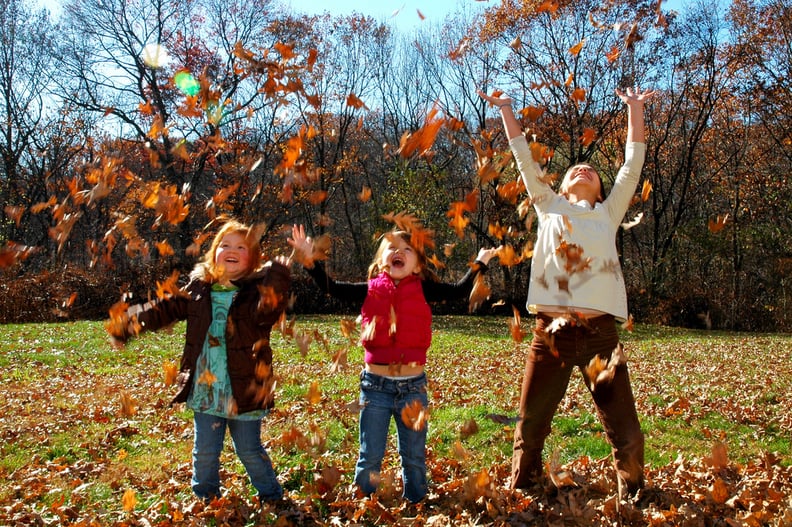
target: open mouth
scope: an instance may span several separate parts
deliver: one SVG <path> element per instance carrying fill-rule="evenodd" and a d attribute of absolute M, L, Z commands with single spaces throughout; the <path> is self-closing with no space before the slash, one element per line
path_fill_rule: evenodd
<path fill-rule="evenodd" d="M 391 267 L 394 268 L 403 268 L 405 264 L 405 263 L 401 256 L 394 256 L 391 261 Z"/>

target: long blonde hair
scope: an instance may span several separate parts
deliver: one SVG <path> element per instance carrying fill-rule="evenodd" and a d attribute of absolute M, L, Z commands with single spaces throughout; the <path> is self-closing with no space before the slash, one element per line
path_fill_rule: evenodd
<path fill-rule="evenodd" d="M 401 239 L 415 251 L 420 269 L 418 276 L 423 280 L 439 281 L 437 275 L 428 268 L 429 260 L 424 250 L 417 247 L 412 242 L 411 235 L 409 232 L 401 230 L 393 230 L 382 235 L 380 243 L 375 253 L 373 260 L 368 269 L 368 279 L 372 279 L 378 275 L 384 270 L 381 266 L 382 255 L 390 244 L 392 239 L 396 237 Z"/>
<path fill-rule="evenodd" d="M 216 234 L 208 251 L 204 254 L 200 264 L 204 267 L 212 282 L 218 281 L 221 277 L 221 271 L 217 266 L 215 262 L 216 254 L 218 248 L 223 238 L 228 234 L 237 233 L 243 237 L 249 252 L 248 267 L 243 275 L 247 275 L 257 269 L 262 263 L 262 257 L 261 246 L 259 242 L 259 230 L 235 220 L 231 219 L 224 224 Z"/>

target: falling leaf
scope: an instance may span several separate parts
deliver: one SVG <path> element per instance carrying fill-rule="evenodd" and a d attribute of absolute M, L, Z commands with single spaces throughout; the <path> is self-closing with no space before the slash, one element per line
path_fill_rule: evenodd
<path fill-rule="evenodd" d="M 351 107 L 356 109 L 363 108 L 368 109 L 364 102 L 360 99 L 353 93 L 349 93 L 346 99 L 346 104 Z"/>
<path fill-rule="evenodd" d="M 510 244 L 505 244 L 497 250 L 498 260 L 502 266 L 511 267 L 516 265 L 520 263 L 521 261 L 520 255 L 515 251 L 514 247 Z"/>
<path fill-rule="evenodd" d="M 585 128 L 581 137 L 580 138 L 581 144 L 584 146 L 588 146 L 595 140 L 596 136 L 596 131 L 591 128 Z"/>
<path fill-rule="evenodd" d="M 156 247 L 159 254 L 163 257 L 171 256 L 174 254 L 174 250 L 167 240 L 163 240 L 155 243 L 155 247 Z"/>
<path fill-rule="evenodd" d="M 126 417 L 130 417 L 136 414 L 138 409 L 138 403 L 129 393 L 125 391 L 121 391 L 120 395 L 121 409 L 121 415 Z"/>
<path fill-rule="evenodd" d="M 135 491 L 131 489 L 127 489 L 124 493 L 122 497 L 122 504 L 123 510 L 127 512 L 131 512 L 135 509 L 137 502 L 136 495 Z"/>
<path fill-rule="evenodd" d="M 649 199 L 649 196 L 652 190 L 652 186 L 651 182 L 647 179 L 648 180 L 644 180 L 641 196 L 642 201 L 645 202 Z"/>
<path fill-rule="evenodd" d="M 635 43 L 639 41 L 643 40 L 643 36 L 640 34 L 638 25 L 637 23 L 633 23 L 627 36 L 625 39 L 625 49 L 633 49 Z"/>
<path fill-rule="evenodd" d="M 522 44 L 521 40 L 519 36 L 517 36 L 510 42 L 509 46 L 515 51 L 519 51 L 522 46 Z"/>
<path fill-rule="evenodd" d="M 479 273 L 474 280 L 474 284 L 469 296 L 469 312 L 472 313 L 478 309 L 482 305 L 484 301 L 488 299 L 491 293 L 491 288 L 486 283 L 483 274 Z"/>
<path fill-rule="evenodd" d="M 496 423 L 506 426 L 513 425 L 518 421 L 518 417 L 510 417 L 506 415 L 500 414 L 493 414 L 491 413 L 484 416 L 488 419 Z"/>
<path fill-rule="evenodd" d="M 16 226 L 19 227 L 22 216 L 26 210 L 25 207 L 19 206 L 14 206 L 8 205 L 4 207 L 4 211 L 7 216 L 14 221 Z"/>
<path fill-rule="evenodd" d="M 528 106 L 519 111 L 520 115 L 530 122 L 537 122 L 539 118 L 544 114 L 545 108 L 538 107 L 532 106 Z"/>
<path fill-rule="evenodd" d="M 573 46 L 569 48 L 569 53 L 574 56 L 577 56 L 581 51 L 585 43 L 585 39 L 584 39 L 579 42 Z"/>
<path fill-rule="evenodd" d="M 546 471 L 555 487 L 559 489 L 570 486 L 577 486 L 573 479 L 571 473 L 562 468 L 559 460 L 560 456 L 560 452 L 556 448 L 545 465 Z"/>
<path fill-rule="evenodd" d="M 708 465 L 718 469 L 726 468 L 729 464 L 729 460 L 727 446 L 724 442 L 718 442 L 713 445 L 711 456 L 705 458 L 704 460 Z"/>
<path fill-rule="evenodd" d="M 513 318 L 509 320 L 510 331 L 512 339 L 516 343 L 521 343 L 528 332 L 523 330 L 521 327 L 521 316 L 519 310 L 513 306 Z"/>
<path fill-rule="evenodd" d="M 634 328 L 634 323 L 633 316 L 630 314 L 623 324 L 620 326 L 627 331 L 632 332 Z"/>
<path fill-rule="evenodd" d="M 570 97 L 575 103 L 581 103 L 585 101 L 586 97 L 586 90 L 580 86 L 571 92 Z"/>
<path fill-rule="evenodd" d="M 392 304 L 390 307 L 389 324 L 389 335 L 392 336 L 396 334 L 397 330 L 397 318 L 395 308 Z"/>
<path fill-rule="evenodd" d="M 720 232 L 726 225 L 729 221 L 729 215 L 728 213 L 722 216 L 720 215 L 717 216 L 716 220 L 709 220 L 708 225 L 708 230 L 714 234 Z"/>
<path fill-rule="evenodd" d="M 714 480 L 714 481 L 710 489 L 710 493 L 714 502 L 720 505 L 724 504 L 728 499 L 730 495 L 727 484 L 719 477 Z"/>
<path fill-rule="evenodd" d="M 358 194 L 358 198 L 361 202 L 365 203 L 369 201 L 371 199 L 372 193 L 371 189 L 367 186 L 363 186 L 362 191 Z"/>
<path fill-rule="evenodd" d="M 408 427 L 415 431 L 422 431 L 426 426 L 428 418 L 428 411 L 422 404 L 420 400 L 413 400 L 402 409 L 401 416 L 402 422 Z"/>
<path fill-rule="evenodd" d="M 315 405 L 321 402 L 322 396 L 320 387 L 318 381 L 312 381 L 307 392 L 306 397 L 307 400 L 310 405 Z"/>
<path fill-rule="evenodd" d="M 176 364 L 167 360 L 163 365 L 164 383 L 166 387 L 175 384 L 178 374 L 178 368 Z"/>

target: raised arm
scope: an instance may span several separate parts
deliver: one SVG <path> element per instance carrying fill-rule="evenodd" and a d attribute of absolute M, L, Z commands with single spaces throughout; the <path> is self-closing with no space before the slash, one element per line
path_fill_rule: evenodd
<path fill-rule="evenodd" d="M 522 129 L 521 125 L 514 114 L 512 106 L 513 101 L 510 97 L 503 95 L 496 97 L 489 95 L 480 90 L 476 91 L 480 97 L 492 105 L 497 107 L 500 112 L 506 134 L 509 140 L 522 134 Z"/>
<path fill-rule="evenodd" d="M 616 91 L 617 96 L 628 106 L 628 118 L 627 143 L 634 142 L 645 143 L 644 110 L 645 101 L 655 94 L 654 90 L 641 91 L 640 89 L 627 88 L 624 92 L 618 89 Z"/>

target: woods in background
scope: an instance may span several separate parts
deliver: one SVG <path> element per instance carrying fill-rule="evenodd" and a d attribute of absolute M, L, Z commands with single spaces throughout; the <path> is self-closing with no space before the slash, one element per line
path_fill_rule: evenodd
<path fill-rule="evenodd" d="M 791 10 L 790 0 L 735 1 L 730 4 L 685 3 L 684 12 L 671 12 L 659 1 L 493 1 L 476 15 L 462 12 L 406 35 L 366 16 L 297 16 L 270 0 L 179 0 L 165 4 L 153 0 L 65 1 L 62 16 L 56 21 L 27 0 L 10 0 L 0 5 L 0 116 L 5 124 L 0 135 L 0 322 L 105 316 L 110 298 L 153 295 L 146 285 L 190 269 L 207 241 L 207 226 L 227 214 L 261 226 L 268 246 L 287 254 L 286 233 L 292 224 L 305 224 L 314 238 L 326 235 L 331 244 L 328 265 L 339 278 L 363 275 L 377 239 L 400 213 L 414 215 L 435 232 L 435 267 L 439 275 L 453 278 L 466 271 L 467 257 L 482 245 L 506 247 L 488 277 L 493 302 L 522 307 L 535 232 L 534 219 L 494 112 L 475 93 L 481 86 L 507 89 L 550 177 L 584 160 L 599 166 L 608 188 L 620 165 L 626 116 L 612 92 L 626 86 L 652 87 L 659 92 L 647 109 L 647 155 L 641 185 L 618 238 L 633 315 L 637 321 L 745 330 L 792 330 L 789 310 L 792 263 L 792 184 Z M 333 310 L 302 291 L 297 283 L 297 311 Z"/>

